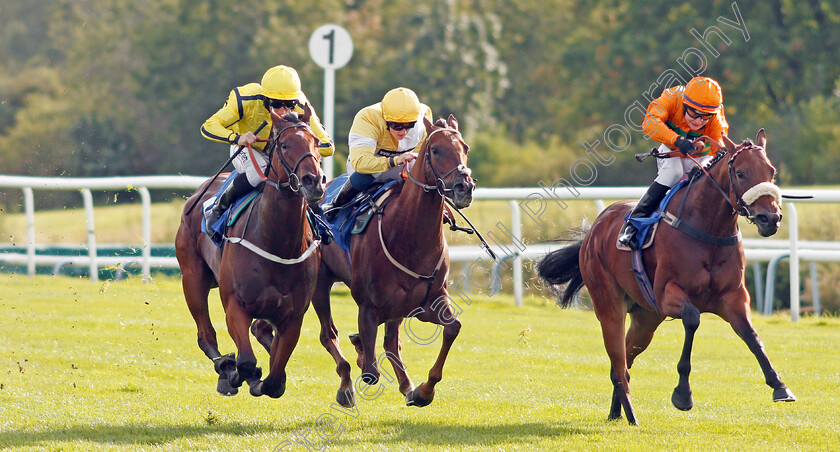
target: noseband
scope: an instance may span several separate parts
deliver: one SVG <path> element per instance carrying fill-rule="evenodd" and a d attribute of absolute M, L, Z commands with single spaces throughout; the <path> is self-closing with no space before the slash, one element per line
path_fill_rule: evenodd
<path fill-rule="evenodd" d="M 271 141 L 268 155 L 269 159 L 269 166 L 266 173 L 271 171 L 272 155 L 276 149 L 278 153 L 278 159 L 286 174 L 289 181 L 282 184 L 267 180 L 267 177 L 261 174 L 265 182 L 279 190 L 287 187 L 294 193 L 298 193 L 301 186 L 301 182 L 299 177 L 296 173 L 304 159 L 311 157 L 317 161 L 317 157 L 311 152 L 306 152 L 300 156 L 292 167 L 286 161 L 283 151 L 284 147 L 279 144 L 280 136 L 289 129 L 302 128 L 314 136 L 309 126 L 303 122 L 284 126 L 275 136 Z"/>
<path fill-rule="evenodd" d="M 461 163 L 441 176 L 436 170 L 433 164 L 431 156 L 431 140 L 432 136 L 439 132 L 448 131 L 455 133 L 460 139 L 461 135 L 457 129 L 449 128 L 441 128 L 435 130 L 430 133 L 426 140 L 425 158 L 428 168 L 430 168 L 435 178 L 435 185 L 428 185 L 417 180 L 408 172 L 408 176 L 411 181 L 422 188 L 426 192 L 436 190 L 439 195 L 443 197 L 450 196 L 454 189 L 446 186 L 445 178 L 449 177 L 452 173 L 457 171 L 460 175 L 469 176 L 471 173 L 471 169 Z"/>
<path fill-rule="evenodd" d="M 759 198 L 766 195 L 773 196 L 777 203 L 781 205 L 781 192 L 778 186 L 770 182 L 762 182 L 740 193 L 736 183 L 735 170 L 733 164 L 735 159 L 745 150 L 756 150 L 765 154 L 765 151 L 763 147 L 751 143 L 745 145 L 735 150 L 728 160 L 728 169 L 729 185 L 738 206 L 737 208 L 731 203 L 729 195 L 702 165 L 692 158 L 700 170 L 708 176 L 713 185 L 721 194 L 730 206 L 733 214 L 737 214 L 745 217 L 749 222 L 753 223 L 755 215 L 750 212 L 748 206 L 752 204 Z M 726 154 L 726 150 L 721 150 L 716 158 L 710 163 L 708 167 L 714 166 Z"/>
<path fill-rule="evenodd" d="M 754 144 L 744 146 L 736 150 L 728 160 L 728 171 L 730 186 L 734 194 L 738 209 L 730 204 L 734 212 L 745 217 L 750 223 L 754 222 L 755 215 L 750 212 L 748 206 L 754 203 L 760 197 L 766 195 L 772 195 L 778 204 L 781 204 L 781 193 L 779 188 L 771 182 L 763 182 L 756 185 L 739 194 L 738 187 L 736 183 L 735 172 L 733 165 L 734 160 L 745 150 L 755 150 L 764 154 L 766 152 L 763 147 Z"/>

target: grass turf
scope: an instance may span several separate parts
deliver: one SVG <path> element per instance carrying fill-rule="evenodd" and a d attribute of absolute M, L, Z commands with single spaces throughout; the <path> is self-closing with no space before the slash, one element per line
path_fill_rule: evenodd
<path fill-rule="evenodd" d="M 703 315 L 695 343 L 692 374 L 695 408 L 681 413 L 670 404 L 670 394 L 677 381 L 676 365 L 684 333 L 680 321 L 665 322 L 632 370 L 632 396 L 640 427 L 606 419 L 611 391 L 607 359 L 594 313 L 581 310 L 561 310 L 543 297 L 530 298 L 523 308 L 515 308 L 509 296 L 474 296 L 469 305 L 460 299 L 463 327 L 448 360 L 433 404 L 424 408 L 407 407 L 387 373 L 367 397 L 359 393 L 355 410 L 339 409 L 333 405 L 338 383 L 333 362 L 318 341 L 318 325 L 312 309 L 307 315 L 299 344 L 289 364 L 286 395 L 279 399 L 250 397 L 245 386 L 237 397 L 223 397 L 215 393 L 216 374 L 197 346 L 195 326 L 184 304 L 178 279 L 158 279 L 147 285 L 135 279 L 94 284 L 84 278 L 0 276 L 0 446 L 20 450 L 324 450 L 738 450 L 830 450 L 840 444 L 837 384 L 840 378 L 840 319 L 804 317 L 798 324 L 783 316 L 753 318 L 774 365 L 799 400 L 794 403 L 774 403 L 755 359 L 726 323 L 712 315 Z M 356 356 L 345 335 L 356 331 L 356 307 L 345 288 L 333 290 L 333 307 L 344 353 L 352 363 Z M 427 346 L 414 343 L 403 333 L 403 355 L 415 385 L 423 381 L 438 352 L 439 340 Z M 223 353 L 233 351 L 215 289 L 210 302 Z M 434 337 L 435 328 L 412 321 L 412 332 L 419 338 Z M 259 364 L 267 368 L 267 354 L 257 349 Z M 354 364 L 353 377 L 361 375 Z"/>

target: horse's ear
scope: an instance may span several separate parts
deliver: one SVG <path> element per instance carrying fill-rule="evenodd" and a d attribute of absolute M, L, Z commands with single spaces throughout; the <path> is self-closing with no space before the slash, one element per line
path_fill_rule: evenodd
<path fill-rule="evenodd" d="M 433 126 L 432 122 L 428 119 L 428 117 L 424 115 L 423 120 L 427 135 L 428 133 L 429 135 L 432 131 Z"/>
<path fill-rule="evenodd" d="M 277 124 L 278 122 L 283 121 L 283 118 L 273 110 L 272 109 L 270 115 L 271 113 L 272 122 L 273 124 Z"/>
<path fill-rule="evenodd" d="M 724 143 L 725 147 L 730 154 L 734 154 L 736 146 L 734 142 L 725 134 L 722 134 L 722 139 Z"/>
<path fill-rule="evenodd" d="M 765 131 L 762 127 L 758 132 L 756 138 L 756 144 L 761 147 L 766 149 L 766 148 L 767 139 Z"/>
<path fill-rule="evenodd" d="M 303 114 L 300 118 L 303 123 L 309 124 L 310 120 L 314 113 L 311 104 L 307 102 L 308 103 L 302 104 L 301 105 L 301 106 L 303 110 Z"/>
<path fill-rule="evenodd" d="M 458 130 L 459 125 L 457 119 L 453 116 L 455 115 L 450 114 L 448 118 L 448 122 L 451 128 Z"/>

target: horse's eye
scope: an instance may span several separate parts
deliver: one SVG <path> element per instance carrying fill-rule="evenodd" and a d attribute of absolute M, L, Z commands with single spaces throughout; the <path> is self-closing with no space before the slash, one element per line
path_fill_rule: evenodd
<path fill-rule="evenodd" d="M 288 147 L 286 143 L 281 141 L 280 146 L 283 150 L 286 150 Z"/>
<path fill-rule="evenodd" d="M 743 171 L 739 170 L 736 170 L 736 176 L 739 178 L 744 178 L 744 174 Z"/>

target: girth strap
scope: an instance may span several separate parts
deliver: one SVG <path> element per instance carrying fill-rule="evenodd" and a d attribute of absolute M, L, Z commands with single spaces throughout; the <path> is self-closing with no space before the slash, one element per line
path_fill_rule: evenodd
<path fill-rule="evenodd" d="M 694 239 L 698 240 L 702 242 L 718 246 L 730 246 L 738 244 L 741 240 L 741 232 L 739 231 L 734 235 L 725 237 L 721 237 L 712 235 L 699 230 L 689 225 L 681 220 L 676 216 L 657 208 L 657 212 L 662 216 L 662 220 L 674 228 Z"/>

